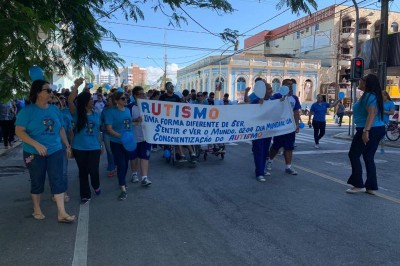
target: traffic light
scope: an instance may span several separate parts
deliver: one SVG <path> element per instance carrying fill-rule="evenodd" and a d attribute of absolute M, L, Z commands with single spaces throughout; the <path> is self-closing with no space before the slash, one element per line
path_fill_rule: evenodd
<path fill-rule="evenodd" d="M 351 79 L 356 81 L 362 78 L 364 74 L 363 75 L 364 69 L 364 60 L 361 58 L 355 57 L 357 58 L 353 58 L 351 62 L 351 68 L 350 77 Z"/>

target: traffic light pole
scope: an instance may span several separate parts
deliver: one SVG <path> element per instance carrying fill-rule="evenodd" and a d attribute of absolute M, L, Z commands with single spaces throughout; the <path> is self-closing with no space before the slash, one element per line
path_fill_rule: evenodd
<path fill-rule="evenodd" d="M 354 54 L 355 59 L 358 55 L 358 49 L 359 43 L 358 45 L 359 35 L 359 9 L 356 0 L 352 0 L 353 3 L 355 8 L 356 13 L 355 30 L 355 37 Z M 356 98 L 356 87 L 357 81 L 356 83 L 353 79 L 351 84 L 352 88 L 351 106 L 351 110 L 353 109 L 352 107 Z M 352 125 L 351 130 L 351 136 L 354 137 L 355 128 L 354 119 L 351 119 L 350 117 L 351 125 Z"/>
<path fill-rule="evenodd" d="M 386 90 L 387 68 L 386 64 L 387 60 L 388 40 L 388 4 L 389 0 L 381 0 L 381 22 L 380 29 L 379 46 L 379 50 L 378 73 L 378 77 L 380 84 L 382 90 Z"/>

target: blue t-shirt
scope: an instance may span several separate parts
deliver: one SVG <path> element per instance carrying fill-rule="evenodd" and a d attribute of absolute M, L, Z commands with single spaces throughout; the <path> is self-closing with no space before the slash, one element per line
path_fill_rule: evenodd
<path fill-rule="evenodd" d="M 366 121 L 368 116 L 367 107 L 372 106 L 373 106 L 378 109 L 377 104 L 377 100 L 375 95 L 367 92 L 353 105 L 353 116 L 356 127 L 365 127 Z M 378 111 L 373 122 L 372 127 L 384 126 L 384 124 L 383 120 L 382 120 L 379 112 Z"/>
<path fill-rule="evenodd" d="M 314 113 L 313 121 L 314 120 L 320 122 L 326 122 L 326 117 L 325 117 L 327 109 L 330 107 L 330 104 L 326 102 L 322 102 L 320 103 L 316 102 L 312 104 L 310 111 Z"/>
<path fill-rule="evenodd" d="M 386 111 L 395 110 L 395 106 L 393 101 L 388 100 L 385 102 L 384 103 L 383 107 L 384 111 Z M 383 119 L 385 124 L 386 122 L 386 125 L 389 121 L 389 114 L 384 114 Z"/>
<path fill-rule="evenodd" d="M 76 126 L 73 133 L 75 133 L 72 145 L 72 148 L 78 150 L 100 150 L 99 134 L 100 130 L 100 115 L 93 111 L 91 115 L 87 115 L 87 125 L 78 132 Z M 73 118 L 77 126 L 77 115 L 76 112 Z"/>
<path fill-rule="evenodd" d="M 25 128 L 26 133 L 33 139 L 47 148 L 47 155 L 50 155 L 58 150 L 62 149 L 61 139 L 60 134 L 60 130 L 63 124 L 63 119 L 62 115 L 60 111 L 56 106 L 52 105 L 48 105 L 48 109 L 41 108 L 35 104 L 30 104 L 21 110 L 18 114 L 16 122 L 16 125 Z M 23 151 L 33 154 L 39 154 L 35 148 L 27 143 L 23 143 Z"/>
<path fill-rule="evenodd" d="M 288 98 L 293 109 L 293 111 L 296 111 L 301 109 L 301 105 L 299 100 L 298 97 L 294 95 L 289 95 Z M 272 96 L 273 99 L 281 99 L 283 96 L 279 93 L 277 93 Z"/>
<path fill-rule="evenodd" d="M 133 127 L 131 114 L 128 108 L 125 107 L 123 112 L 117 108 L 108 109 L 110 110 L 105 113 L 105 122 L 106 126 L 111 125 L 113 129 L 113 130 L 122 135 L 124 133 L 122 132 L 131 131 L 133 134 Z M 110 133 L 110 141 L 112 141 L 118 143 L 122 143 L 121 139 L 114 136 L 113 137 Z"/>

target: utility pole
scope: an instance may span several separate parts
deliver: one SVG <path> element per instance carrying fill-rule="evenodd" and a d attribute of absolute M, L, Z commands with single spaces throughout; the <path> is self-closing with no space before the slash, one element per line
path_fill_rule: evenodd
<path fill-rule="evenodd" d="M 382 90 L 386 90 L 386 82 L 387 76 L 386 78 L 387 70 L 387 61 L 388 39 L 388 18 L 389 0 L 380 0 L 381 4 L 381 23 L 380 27 L 379 46 L 379 50 L 378 73 L 378 77 L 380 84 Z"/>
<path fill-rule="evenodd" d="M 166 46 L 167 42 L 167 37 L 166 32 L 165 30 L 164 36 L 165 48 L 164 65 L 164 76 L 163 85 L 164 89 L 166 88 L 167 76 L 167 44 Z"/>
<path fill-rule="evenodd" d="M 354 57 L 357 57 L 358 55 L 358 51 L 359 43 L 358 45 L 359 35 L 359 9 L 356 0 L 352 0 L 353 3 L 355 8 L 356 13 L 355 30 L 355 38 L 354 53 Z M 356 92 L 358 81 L 356 81 L 352 80 L 351 83 L 352 90 L 351 105 L 351 110 L 356 98 Z M 351 136 L 354 137 L 355 129 L 355 125 L 354 121 L 350 115 L 350 119 L 349 124 L 350 122 L 352 126 L 351 129 Z"/>

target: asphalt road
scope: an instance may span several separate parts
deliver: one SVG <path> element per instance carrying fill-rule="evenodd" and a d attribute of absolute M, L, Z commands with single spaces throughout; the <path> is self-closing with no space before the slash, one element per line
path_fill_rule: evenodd
<path fill-rule="evenodd" d="M 400 150 L 387 147 L 385 154 L 376 153 L 376 161 L 380 194 L 376 196 L 365 194 L 350 195 L 344 192 L 348 187 L 345 183 L 350 173 L 350 166 L 347 156 L 350 141 L 329 138 L 330 136 L 346 129 L 328 125 L 327 135 L 321 142 L 321 150 L 314 150 L 311 130 L 307 128 L 298 135 L 293 164 L 300 175 L 291 176 L 284 174 L 283 156 L 278 156 L 273 165 L 272 175 L 264 184 L 255 180 L 253 163 L 250 144 L 227 145 L 227 151 L 224 161 L 210 155 L 207 161 L 201 160 L 195 169 L 187 165 L 173 166 L 163 161 L 161 150 L 152 154 L 150 176 L 153 183 L 148 189 L 136 184 L 129 184 L 127 201 L 117 201 L 118 191 L 117 178 L 107 178 L 103 170 L 101 177 L 102 195 L 93 198 L 89 205 L 80 206 L 77 170 L 74 160 L 70 160 L 69 176 L 71 201 L 66 205 L 69 212 L 79 216 L 79 221 L 72 225 L 56 223 L 56 207 L 51 200 L 48 186 L 43 196 L 42 207 L 46 220 L 38 221 L 33 219 L 29 191 L 29 177 L 23 167 L 20 147 L 0 158 L 0 265 L 247 265 L 398 265 L 400 260 L 400 185 L 397 162 Z M 106 161 L 104 156 L 100 168 L 104 170 Z"/>

